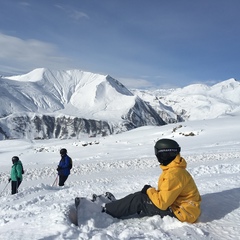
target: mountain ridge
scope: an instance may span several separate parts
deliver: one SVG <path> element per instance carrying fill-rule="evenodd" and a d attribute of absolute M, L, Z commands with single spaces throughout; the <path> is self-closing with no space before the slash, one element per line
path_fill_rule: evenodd
<path fill-rule="evenodd" d="M 193 120 L 197 120 L 228 116 L 240 112 L 240 83 L 234 79 L 229 79 L 211 86 L 203 84 L 193 84 L 182 88 L 163 90 L 165 89 L 147 90 L 127 89 L 122 83 L 108 75 L 103 75 L 89 72 L 85 72 L 77 69 L 71 70 L 53 70 L 40 68 L 23 75 L 7 77 L 1 77 L 0 82 L 0 91 L 1 95 L 0 100 L 1 107 L 0 112 L 0 139 L 15 138 L 60 138 L 77 137 L 83 134 L 88 134 L 92 136 L 101 135 L 107 135 L 130 130 L 141 126 L 150 125 L 160 126 L 165 124 Z"/>
<path fill-rule="evenodd" d="M 2 94 L 0 100 L 2 107 L 0 111 L 0 125 L 3 139 L 16 136 L 21 137 L 30 136 L 26 129 L 33 132 L 32 137 L 36 138 L 41 137 L 45 138 L 50 137 L 62 137 L 66 138 L 74 135 L 72 132 L 72 128 L 76 129 L 78 125 L 82 132 L 76 131 L 78 135 L 84 132 L 93 135 L 102 133 L 107 134 L 117 133 L 135 128 L 140 126 L 151 125 L 162 125 L 166 124 L 150 105 L 146 103 L 140 98 L 131 93 L 123 84 L 108 75 L 103 75 L 77 70 L 60 71 L 45 69 L 37 69 L 27 74 L 19 76 L 14 76 L 7 78 L 1 78 L 0 85 Z M 25 121 L 31 126 L 31 130 L 26 126 L 20 129 L 17 126 L 19 121 Z M 42 121 L 32 118 L 33 114 L 36 114 Z M 70 126 L 68 121 L 69 117 L 74 124 Z M 86 127 L 87 131 L 83 129 L 82 125 L 91 125 Z M 4 121 L 2 117 L 7 117 L 9 121 Z M 13 117 L 13 113 L 20 115 Z M 38 125 L 40 121 L 44 126 Z M 9 123 L 16 121 L 13 125 Z M 50 121 L 46 123 L 46 118 Z"/>
<path fill-rule="evenodd" d="M 144 101 L 150 102 L 153 107 L 157 112 L 162 113 L 164 110 L 168 112 L 170 107 L 170 113 L 174 112 L 176 116 L 180 116 L 184 121 L 193 120 L 199 120 L 215 118 L 233 114 L 239 112 L 240 100 L 240 82 L 233 78 L 232 78 L 210 86 L 203 84 L 192 84 L 187 86 L 183 88 L 172 89 L 168 90 L 160 90 L 148 91 L 144 90 L 140 91 L 138 90 L 134 91 L 137 95 L 141 97 Z M 168 109 L 165 109 L 167 105 Z"/>

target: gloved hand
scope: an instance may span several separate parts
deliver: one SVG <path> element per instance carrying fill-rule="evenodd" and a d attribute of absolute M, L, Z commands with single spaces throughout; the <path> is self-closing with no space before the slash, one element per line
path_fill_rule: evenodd
<path fill-rule="evenodd" d="M 11 178 L 9 178 L 8 181 L 9 183 L 11 180 Z"/>
<path fill-rule="evenodd" d="M 20 178 L 17 178 L 17 181 L 20 182 Z"/>
<path fill-rule="evenodd" d="M 151 188 L 151 185 L 144 185 L 144 186 L 141 191 L 141 193 L 146 194 L 147 194 L 147 189 Z"/>
<path fill-rule="evenodd" d="M 58 171 L 62 169 L 59 165 L 57 168 L 57 172 Z"/>

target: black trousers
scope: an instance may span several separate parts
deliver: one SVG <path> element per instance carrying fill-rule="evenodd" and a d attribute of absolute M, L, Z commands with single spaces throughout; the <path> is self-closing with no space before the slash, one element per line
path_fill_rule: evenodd
<path fill-rule="evenodd" d="M 67 180 L 68 176 L 60 175 L 59 176 L 59 186 L 64 186 L 65 181 Z"/>
<path fill-rule="evenodd" d="M 11 193 L 12 195 L 18 193 L 18 189 L 21 183 L 21 181 L 17 180 L 19 181 L 11 181 Z"/>
<path fill-rule="evenodd" d="M 163 217 L 168 215 L 172 217 L 176 217 L 175 216 L 169 207 L 167 210 L 162 210 L 156 207 L 151 201 L 147 195 L 140 192 L 136 192 L 136 193 L 131 194 L 121 199 L 108 203 L 105 205 L 106 211 L 106 213 L 116 218 L 124 218 L 131 215 L 138 214 L 143 214 L 144 216 L 148 216 L 159 215 Z"/>

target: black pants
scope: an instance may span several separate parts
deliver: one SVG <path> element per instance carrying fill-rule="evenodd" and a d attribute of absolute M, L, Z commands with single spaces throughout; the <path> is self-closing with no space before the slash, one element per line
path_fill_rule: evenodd
<path fill-rule="evenodd" d="M 121 199 L 108 203 L 105 205 L 106 209 L 106 213 L 114 217 L 119 218 L 123 218 L 132 215 L 137 214 L 135 213 L 140 214 L 140 213 L 146 216 L 160 215 L 162 217 L 169 215 L 169 216 L 174 217 L 175 217 L 170 208 L 166 210 L 162 210 L 156 207 L 151 201 L 147 195 L 140 192 L 136 192 L 136 193 L 131 194 Z"/>
<path fill-rule="evenodd" d="M 21 181 L 19 180 L 17 181 L 11 181 L 11 193 L 12 195 L 18 193 L 18 189 L 21 183 Z"/>
<path fill-rule="evenodd" d="M 68 177 L 68 175 L 66 176 L 63 175 L 59 175 L 59 186 L 64 186 L 64 184 Z"/>

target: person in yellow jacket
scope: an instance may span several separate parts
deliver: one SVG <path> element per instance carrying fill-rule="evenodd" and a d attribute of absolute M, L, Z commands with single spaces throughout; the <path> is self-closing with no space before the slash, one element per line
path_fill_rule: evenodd
<path fill-rule="evenodd" d="M 154 149 L 155 149 L 155 154 L 160 164 L 161 169 L 163 171 L 159 178 L 157 190 L 149 185 L 144 186 L 141 191 L 131 194 L 121 199 L 107 203 L 103 207 L 102 212 L 105 212 L 110 215 L 117 218 L 124 218 L 135 214 L 139 214 L 146 216 L 160 215 L 161 217 L 168 216 L 174 217 L 183 222 L 195 223 L 200 215 L 201 211 L 200 207 L 201 197 L 194 181 L 192 177 L 186 169 L 187 163 L 180 155 L 180 151 L 181 149 L 177 142 L 171 139 L 161 139 L 156 142 Z"/>

